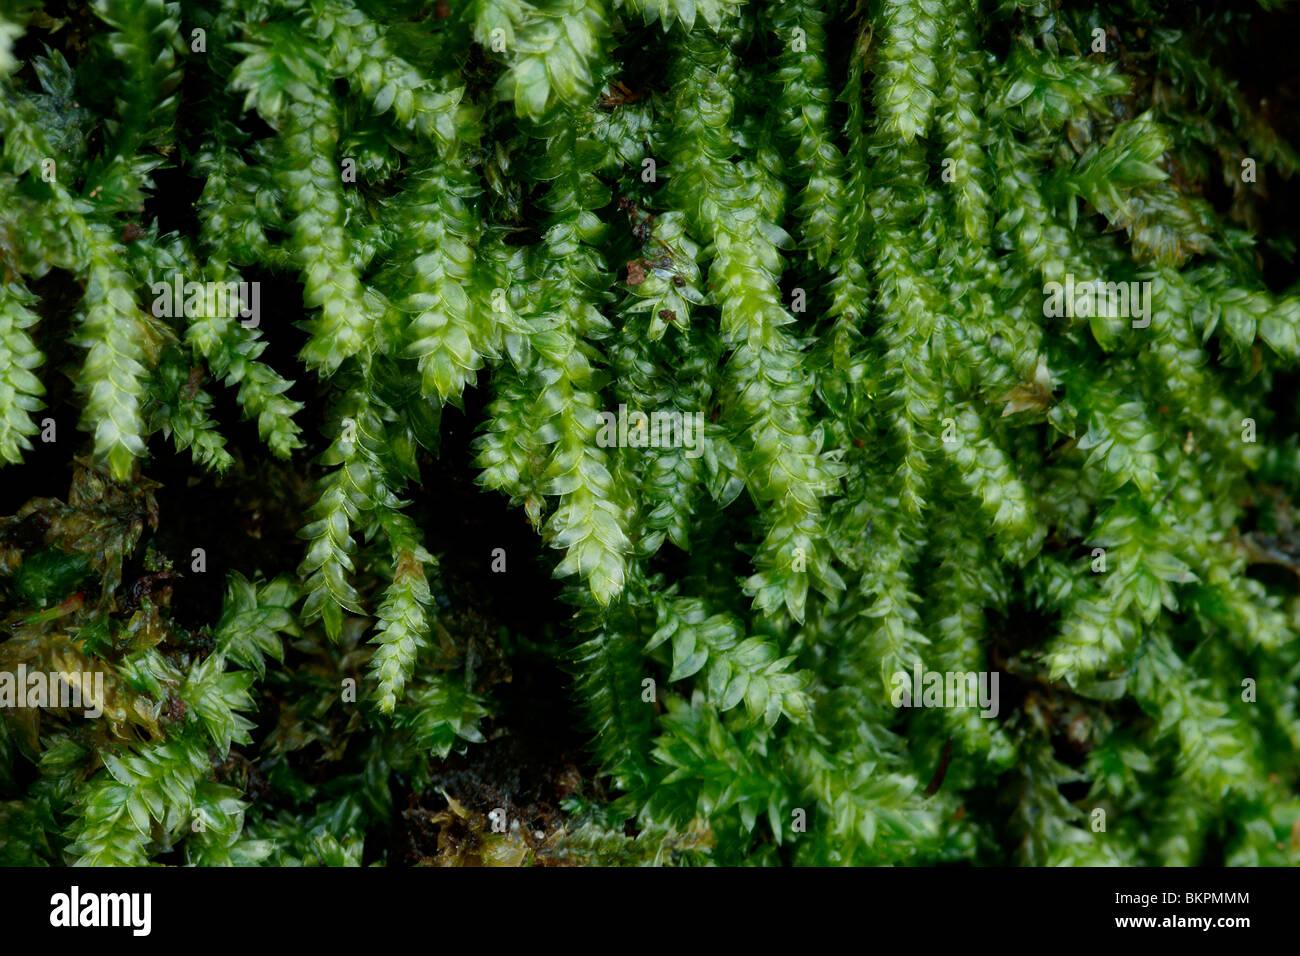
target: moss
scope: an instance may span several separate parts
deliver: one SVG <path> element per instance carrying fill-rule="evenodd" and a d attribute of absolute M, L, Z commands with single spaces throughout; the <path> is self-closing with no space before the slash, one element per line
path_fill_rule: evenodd
<path fill-rule="evenodd" d="M 1297 23 L 1286 5 L 875 0 L 625 0 L 480 0 L 452 6 L 332 0 L 38 3 L 0 3 L 0 459 L 8 517 L 0 519 L 1 674 L 22 666 L 79 680 L 78 706 L 6 706 L 0 714 L 0 859 L 6 863 L 406 865 L 757 864 L 1294 864 L 1297 773 L 1296 361 L 1300 359 L 1294 82 L 1276 45 Z M 967 676 L 990 700 L 953 700 Z"/>

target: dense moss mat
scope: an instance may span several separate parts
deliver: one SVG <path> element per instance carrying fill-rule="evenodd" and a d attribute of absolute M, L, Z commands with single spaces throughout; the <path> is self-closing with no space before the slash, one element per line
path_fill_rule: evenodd
<path fill-rule="evenodd" d="M 0 641 L 0 864 L 1221 864 L 1294 865 L 1300 850 L 1296 491 L 1300 74 L 1290 47 L 1300 16 L 1287 2 L 1028 2 L 1024 0 L 438 0 L 98 0 L 85 4 L 0 0 Z"/>

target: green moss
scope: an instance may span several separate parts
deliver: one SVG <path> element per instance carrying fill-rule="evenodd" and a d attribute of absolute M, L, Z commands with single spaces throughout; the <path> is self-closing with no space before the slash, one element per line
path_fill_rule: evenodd
<path fill-rule="evenodd" d="M 38 608 L 43 608 L 58 603 L 73 592 L 76 588 L 91 572 L 91 561 L 88 555 L 80 553 L 70 553 L 57 549 L 50 549 L 26 555 L 12 581 L 18 598 L 25 603 Z"/>
<path fill-rule="evenodd" d="M 103 674 L 93 722 L 64 707 L 0 712 L 0 861 L 18 863 L 757 863 L 1295 864 L 1300 684 L 1295 365 L 1300 355 L 1295 98 L 1257 46 L 1296 31 L 1286 5 L 878 0 L 549 0 L 387 5 L 359 0 L 98 1 L 65 20 L 28 1 L 0 4 L 0 458 L 11 517 L 0 519 L 1 668 Z M 996 697 L 978 708 L 939 698 L 904 708 L 899 676 L 998 678 Z"/>

